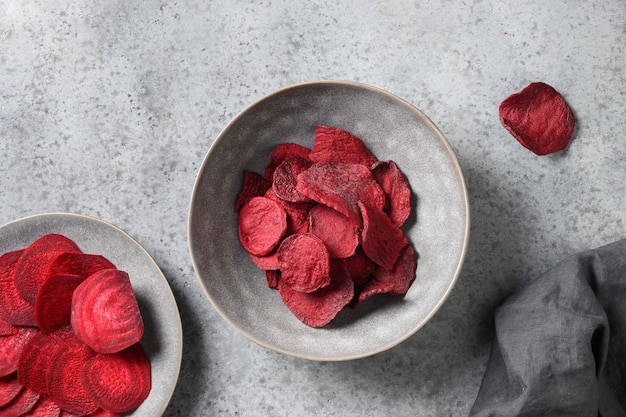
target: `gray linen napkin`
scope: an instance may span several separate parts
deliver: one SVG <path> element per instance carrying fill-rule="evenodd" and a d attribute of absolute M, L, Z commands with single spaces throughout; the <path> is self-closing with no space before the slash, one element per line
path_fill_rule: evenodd
<path fill-rule="evenodd" d="M 495 311 L 495 335 L 489 360 L 477 398 L 470 413 L 470 417 L 521 416 L 596 416 L 609 417 L 626 416 L 626 239 L 597 249 L 583 252 L 564 260 L 512 296 Z"/>

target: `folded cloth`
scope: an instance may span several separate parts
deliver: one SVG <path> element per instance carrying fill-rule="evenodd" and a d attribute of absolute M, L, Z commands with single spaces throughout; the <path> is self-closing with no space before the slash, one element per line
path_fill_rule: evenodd
<path fill-rule="evenodd" d="M 609 417 L 626 416 L 626 239 L 600 248 L 580 253 L 561 262 L 505 301 L 495 312 L 495 334 L 488 363 L 478 395 L 470 412 L 470 417 L 519 416 L 595 416 Z"/>

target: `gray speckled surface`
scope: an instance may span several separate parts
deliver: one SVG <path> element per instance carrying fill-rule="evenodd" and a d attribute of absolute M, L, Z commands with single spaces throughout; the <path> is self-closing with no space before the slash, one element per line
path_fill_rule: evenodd
<path fill-rule="evenodd" d="M 626 236 L 626 68 L 626 11 L 621 0 L 572 4 L 564 1 L 519 1 L 512 5 L 491 0 L 432 2 L 407 1 L 313 2 L 273 1 L 165 1 L 121 2 L 0 0 L 0 222 L 42 212 L 65 211 L 90 215 L 115 224 L 136 238 L 159 263 L 176 297 L 183 322 L 184 348 L 181 377 L 166 416 L 410 416 L 467 415 L 477 392 L 489 349 L 492 310 L 512 291 L 574 251 L 604 244 Z M 309 362 L 276 354 L 248 341 L 228 326 L 209 305 L 195 277 L 186 246 L 187 209 L 196 174 L 213 139 L 235 114 L 262 96 L 290 84 L 319 79 L 347 79 L 374 85 L 396 94 L 423 110 L 443 132 L 456 152 L 467 180 L 472 214 L 471 241 L 465 267 L 452 296 L 427 326 L 400 346 L 370 358 L 340 363 Z M 533 81 L 545 81 L 562 93 L 575 112 L 578 123 L 573 142 L 565 152 L 540 158 L 520 146 L 499 124 L 496 108 L 502 99 Z"/>

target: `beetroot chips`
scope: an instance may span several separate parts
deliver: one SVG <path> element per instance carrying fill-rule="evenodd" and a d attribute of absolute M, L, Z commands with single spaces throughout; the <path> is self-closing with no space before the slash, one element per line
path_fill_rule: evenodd
<path fill-rule="evenodd" d="M 538 155 L 545 155 L 563 150 L 567 147 L 571 140 L 575 125 L 573 112 L 562 96 L 552 87 L 542 82 L 535 82 L 530 84 L 520 92 L 510 95 L 499 105 L 499 117 L 504 127 L 517 139 L 520 144 Z"/>
<path fill-rule="evenodd" d="M 83 253 L 73 241 L 61 234 L 46 234 L 25 247 L 0 255 L 0 416 L 40 416 L 49 417 L 70 416 L 113 417 L 132 412 L 146 399 L 151 389 L 150 361 L 141 344 L 144 327 L 138 304 L 127 273 L 116 268 L 114 264 L 100 255 Z"/>
<path fill-rule="evenodd" d="M 316 328 L 326 326 L 346 307 L 356 307 L 369 297 L 376 294 L 404 296 L 415 278 L 416 253 L 401 228 L 411 214 L 411 192 L 408 181 L 394 161 L 379 161 L 360 138 L 341 128 L 317 125 L 311 149 L 296 143 L 283 143 L 275 147 L 262 174 L 245 170 L 243 188 L 237 199 L 235 211 L 239 216 L 239 237 L 242 245 L 256 266 L 263 270 L 267 286 L 278 291 L 287 308 L 304 324 Z"/>

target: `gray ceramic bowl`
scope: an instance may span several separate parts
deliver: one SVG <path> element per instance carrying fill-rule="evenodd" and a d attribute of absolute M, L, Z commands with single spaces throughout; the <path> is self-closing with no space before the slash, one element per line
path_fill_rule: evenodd
<path fill-rule="evenodd" d="M 73 240 L 83 252 L 103 255 L 118 268 L 128 273 L 137 298 L 144 323 L 144 334 L 141 343 L 149 356 L 151 364 L 152 388 L 148 398 L 133 412 L 127 415 L 135 417 L 153 417 L 162 415 L 168 406 L 178 379 L 182 356 L 182 328 L 178 309 L 170 288 L 160 269 L 150 256 L 134 239 L 117 227 L 97 219 L 81 215 L 65 213 L 48 213 L 23 218 L 6 224 L 0 227 L 0 254 L 25 247 L 38 238 L 47 233 L 60 233 Z"/>
<path fill-rule="evenodd" d="M 469 220 L 468 198 L 462 173 L 452 148 L 437 128 L 421 111 L 394 95 L 370 86 L 349 82 L 320 81 L 294 85 L 268 95 L 247 108 L 229 123 L 212 144 L 198 174 L 191 201 L 188 223 L 190 254 L 200 283 L 212 305 L 226 321 L 246 337 L 267 348 L 296 357 L 324 361 L 339 361 L 369 356 L 396 346 L 419 330 L 437 311 L 451 292 L 462 266 L 468 242 Z M 415 281 L 405 297 L 375 296 L 355 309 L 345 309 L 328 325 L 322 328 L 308 327 L 295 318 L 283 303 L 278 292 L 267 288 L 263 272 L 256 268 L 240 245 L 237 234 L 237 216 L 234 212 L 235 201 L 241 190 L 244 170 L 262 172 L 274 145 L 285 142 L 294 142 L 311 147 L 316 124 L 340 127 L 360 137 L 379 159 L 395 161 L 408 178 L 414 195 L 414 215 L 403 230 L 411 240 L 419 256 Z"/>

